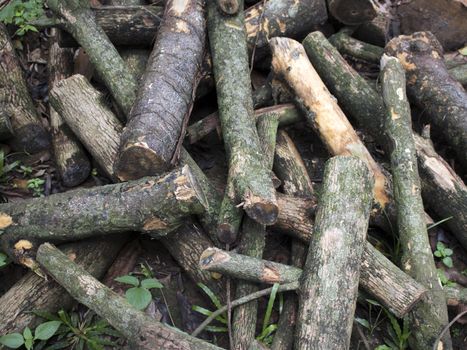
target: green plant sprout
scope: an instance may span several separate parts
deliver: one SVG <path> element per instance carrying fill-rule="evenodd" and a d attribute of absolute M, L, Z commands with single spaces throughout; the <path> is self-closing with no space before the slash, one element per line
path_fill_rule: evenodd
<path fill-rule="evenodd" d="M 273 341 L 273 333 L 277 330 L 278 324 L 270 324 L 270 320 L 275 300 L 277 295 L 277 291 L 280 285 L 277 283 L 275 283 L 272 288 L 264 318 L 262 328 L 260 335 L 256 339 L 267 345 L 271 345 Z"/>
<path fill-rule="evenodd" d="M 442 259 L 443 264 L 449 268 L 453 268 L 453 262 L 451 257 L 453 253 L 453 251 L 445 246 L 445 244 L 441 242 L 438 242 L 436 247 L 436 251 L 434 252 L 434 256 Z"/>
<path fill-rule="evenodd" d="M 440 269 L 437 269 L 437 272 L 439 280 L 442 286 L 446 286 L 449 287 L 456 286 L 456 283 L 449 280 L 444 271 Z"/>
<path fill-rule="evenodd" d="M 43 196 L 43 185 L 45 184 L 45 180 L 38 178 L 34 178 L 27 181 L 27 188 L 31 189 L 35 197 L 39 197 Z"/>
<path fill-rule="evenodd" d="M 133 287 L 128 289 L 125 293 L 125 296 L 128 302 L 134 307 L 139 310 L 143 310 L 148 306 L 152 299 L 152 295 L 150 289 L 156 288 L 159 289 L 163 288 L 163 286 L 157 279 L 153 278 L 147 278 L 140 281 L 137 277 L 129 275 L 125 275 L 114 279 L 118 282 L 126 284 L 133 286 Z"/>
<path fill-rule="evenodd" d="M 215 318 L 219 322 L 223 325 L 221 326 L 207 326 L 205 329 L 210 332 L 216 333 L 223 332 L 228 332 L 227 324 L 228 326 L 227 316 L 227 312 Z M 219 299 L 211 289 L 202 283 L 198 283 L 197 285 L 208 297 L 217 309 L 217 310 L 223 307 Z M 214 312 L 200 306 L 195 305 L 191 307 L 195 311 L 205 316 L 209 317 L 212 313 Z"/>
<path fill-rule="evenodd" d="M 43 0 L 29 0 L 25 1 L 21 0 L 11 0 L 0 12 L 0 22 L 3 22 L 5 24 L 12 24 L 16 25 L 19 29 L 15 33 L 15 35 L 21 36 L 29 31 L 38 32 L 37 28 L 30 23 L 45 13 L 43 8 L 44 2 Z"/>
<path fill-rule="evenodd" d="M 11 333 L 0 337 L 0 344 L 1 344 L 9 348 L 16 349 L 24 345 L 27 350 L 33 349 L 36 341 L 45 341 L 51 338 L 56 333 L 62 322 L 57 320 L 46 322 L 41 324 L 35 329 L 34 334 L 29 327 L 25 328 L 22 334 L 20 333 Z"/>
<path fill-rule="evenodd" d="M 24 176 L 28 176 L 28 175 L 32 174 L 33 170 L 32 167 L 28 166 L 21 165 L 19 169 L 18 168 L 18 172 L 22 173 Z"/>

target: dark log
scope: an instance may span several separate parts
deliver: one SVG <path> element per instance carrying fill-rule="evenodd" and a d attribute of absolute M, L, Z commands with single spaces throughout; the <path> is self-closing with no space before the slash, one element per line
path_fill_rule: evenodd
<path fill-rule="evenodd" d="M 138 349 L 170 349 L 191 350 L 220 349 L 220 348 L 202 340 L 193 337 L 176 329 L 155 321 L 142 312 L 135 309 L 122 297 L 117 294 L 94 278 L 51 244 L 46 243 L 39 246 L 37 257 L 38 261 L 57 282 L 61 285 L 78 301 L 94 311 L 100 316 L 105 319 Z"/>
<path fill-rule="evenodd" d="M 155 175 L 167 170 L 177 161 L 179 145 L 184 136 L 186 126 L 192 107 L 196 89 L 200 75 L 200 69 L 203 57 L 205 41 L 203 10 L 203 4 L 195 0 L 180 2 L 169 0 L 166 6 L 163 22 L 159 29 L 156 42 L 148 63 L 147 68 L 134 105 L 128 117 L 129 120 L 121 136 L 120 149 L 115 171 L 119 179 L 123 181 L 140 178 L 144 176 Z"/>
<path fill-rule="evenodd" d="M 257 320 L 258 306 L 257 301 L 253 301 L 236 308 L 233 314 L 232 323 L 232 335 L 234 347 L 239 350 L 248 349 L 255 340 L 255 333 Z M 265 227 L 254 221 L 250 218 L 246 218 L 243 223 L 242 234 L 238 246 L 238 251 L 243 254 L 254 257 L 261 258 L 265 247 Z M 271 171 L 273 163 L 277 129 L 278 125 L 278 117 L 273 113 L 260 116 L 257 123 L 258 133 L 261 143 L 265 166 Z M 240 298 L 258 290 L 257 285 L 244 281 L 238 281 L 235 291 L 235 297 Z"/>
<path fill-rule="evenodd" d="M 73 298 L 59 285 L 53 281 L 45 279 L 31 271 L 23 277 L 7 292 L 0 299 L 0 334 L 4 334 L 16 332 L 22 332 L 24 328 L 28 326 L 32 328 L 43 320 L 30 311 L 43 311 L 55 313 L 61 309 L 70 309 L 73 303 Z M 118 236 L 111 240 L 105 239 L 93 239 L 64 245 L 60 247 L 66 255 L 73 259 L 75 263 L 81 266 L 93 276 L 98 279 L 102 277 L 125 242 L 127 236 Z"/>
<path fill-rule="evenodd" d="M 390 17 L 385 13 L 380 13 L 375 18 L 368 22 L 363 23 L 356 29 L 355 33 L 355 37 L 371 44 L 379 46 L 384 47 L 390 38 L 389 33 L 391 26 L 392 21 Z"/>
<path fill-rule="evenodd" d="M 449 322 L 445 297 L 439 282 L 426 228 L 420 181 L 418 174 L 415 144 L 413 138 L 410 107 L 405 92 L 406 83 L 404 70 L 396 57 L 383 56 L 381 64 L 382 68 L 381 78 L 383 91 L 383 98 L 387 109 L 386 124 L 386 129 L 392 141 L 393 149 L 391 153 L 391 166 L 394 184 L 398 223 L 399 238 L 401 242 L 402 260 L 402 269 L 420 283 L 425 286 L 428 290 L 422 301 L 416 305 L 409 315 L 411 331 L 411 348 L 416 349 L 429 349 L 443 329 Z M 451 340 L 449 334 L 442 338 L 442 349 L 448 349 L 452 348 Z"/>
<path fill-rule="evenodd" d="M 0 141 L 8 140 L 9 139 L 14 136 L 14 132 L 11 124 L 10 117 L 8 113 L 7 109 L 2 107 L 2 110 L 0 110 Z"/>
<path fill-rule="evenodd" d="M 82 75 L 74 75 L 57 83 L 50 93 L 50 102 L 52 106 L 59 114 L 77 137 L 83 144 L 99 165 L 104 171 L 107 176 L 114 178 L 113 173 L 113 166 L 118 153 L 119 138 L 123 127 L 105 102 L 103 95 L 92 87 L 92 86 Z"/>
<path fill-rule="evenodd" d="M 3 250 L 16 260 L 27 266 L 32 266 L 31 255 L 37 248 L 37 242 L 60 242 L 81 239 L 96 235 L 105 235 L 128 231 L 140 231 L 155 237 L 164 236 L 182 224 L 188 215 L 202 214 L 206 205 L 197 182 L 188 165 L 159 177 L 150 177 L 130 182 L 86 189 L 80 189 L 52 195 L 51 196 L 4 204 L 0 205 L 0 213 L 5 220 L 9 219 L 9 225 L 4 225 L 3 233 L 0 237 Z"/>
<path fill-rule="evenodd" d="M 444 140 L 453 147 L 458 159 L 463 166 L 467 166 L 467 117 L 467 94 L 462 85 L 450 76 L 443 60 L 443 51 L 440 44 L 430 32 L 419 32 L 409 36 L 400 36 L 390 41 L 386 47 L 385 52 L 398 58 L 406 71 L 407 79 L 407 90 L 410 98 L 423 110 Z"/>
<path fill-rule="evenodd" d="M 429 31 L 434 34 L 446 50 L 455 50 L 465 45 L 465 39 L 467 36 L 467 21 L 465 21 L 467 14 L 467 8 L 464 1 L 454 0 L 411 0 L 413 1 L 400 3 L 396 8 L 396 17 L 400 23 L 400 33 L 409 35 L 415 32 L 424 31 Z"/>
<path fill-rule="evenodd" d="M 331 44 L 336 47 L 338 51 L 342 54 L 346 54 L 362 60 L 370 62 L 379 64 L 381 57 L 384 52 L 384 48 L 361 41 L 352 37 L 344 31 L 342 31 L 333 35 L 328 39 Z M 304 43 L 306 49 L 306 40 Z M 307 54 L 309 54 L 307 50 Z"/>
<path fill-rule="evenodd" d="M 208 2 L 208 31 L 211 50 L 213 58 L 213 65 L 219 111 L 225 147 L 229 158 L 229 171 L 228 182 L 232 182 L 233 191 L 227 191 L 225 195 L 236 205 L 243 202 L 243 208 L 249 217 L 265 225 L 271 225 L 277 220 L 278 211 L 274 189 L 270 174 L 262 160 L 259 141 L 253 118 L 253 107 L 251 87 L 248 64 L 248 55 L 244 27 L 243 1 L 240 5 L 240 11 L 234 16 L 225 18 L 220 14 L 215 2 Z"/>
<path fill-rule="evenodd" d="M 15 52 L 5 26 L 0 22 L 0 114 L 2 115 L 3 125 L 8 125 L 8 118 L 10 121 L 14 137 L 9 143 L 16 151 L 33 153 L 48 149 L 50 146 L 50 139 L 48 134 L 42 124 L 31 97 L 28 88 L 19 60 Z"/>
<path fill-rule="evenodd" d="M 135 99 L 137 84 L 136 78 L 130 73 L 121 57 L 101 27 L 97 24 L 93 13 L 89 6 L 89 2 L 81 0 L 48 0 L 47 3 L 50 9 L 60 18 L 64 20 L 64 29 L 68 31 L 78 42 L 85 50 L 90 60 L 94 67 L 99 73 L 116 102 L 124 114 L 128 115 Z"/>
<path fill-rule="evenodd" d="M 367 0 L 327 0 L 328 6 L 329 11 L 332 16 L 341 22 L 347 25 L 357 25 L 371 20 L 376 17 L 377 13 L 373 6 L 371 1 Z"/>
<path fill-rule="evenodd" d="M 238 0 L 217 0 L 217 5 L 222 12 L 227 15 L 232 15 L 236 14 L 239 10 L 239 4 Z"/>
<path fill-rule="evenodd" d="M 424 205 L 432 209 L 436 212 L 440 219 L 452 218 L 445 223 L 454 235 L 465 249 L 467 249 L 467 188 L 462 180 L 452 169 L 447 163 L 435 150 L 431 141 L 413 133 L 414 138 L 422 187 L 422 194 Z"/>
<path fill-rule="evenodd" d="M 363 252 L 360 270 L 360 287 L 369 293 L 396 316 L 401 318 L 407 314 L 426 292 L 424 287 L 402 271 L 375 248 L 368 241 Z M 285 283 L 298 281 L 303 271 L 299 268 L 247 256 L 214 248 L 210 248 L 203 253 L 200 258 L 200 267 L 209 271 L 222 273 L 229 276 L 257 283 Z"/>
<path fill-rule="evenodd" d="M 365 245 L 372 199 L 373 180 L 370 171 L 364 162 L 354 157 L 334 157 L 327 162 L 323 179 L 323 187 L 316 216 L 314 233 L 300 280 L 299 294 L 299 304 L 295 337 L 295 349 L 311 349 L 324 348 L 345 349 L 349 348 L 357 297 L 362 256 Z"/>
<path fill-rule="evenodd" d="M 56 166 L 62 182 L 65 186 L 72 187 L 76 186 L 86 180 L 90 173 L 91 169 L 91 164 L 83 148 L 68 126 L 64 122 L 61 116 L 51 106 L 49 115 L 52 132 L 52 141 Z M 60 81 L 72 75 L 73 71 L 73 50 L 60 48 L 56 40 L 56 35 L 51 39 L 51 45 L 49 49 L 49 91 Z"/>
<path fill-rule="evenodd" d="M 286 82 L 295 92 L 298 105 L 313 128 L 333 155 L 354 155 L 365 161 L 374 176 L 375 181 L 374 190 L 374 199 L 380 210 L 386 210 L 387 205 L 390 201 L 387 191 L 388 181 L 380 167 L 375 161 L 362 142 L 348 120 L 308 59 L 302 45 L 294 40 L 286 38 L 272 38 L 270 42 L 273 55 L 272 65 L 275 74 Z"/>

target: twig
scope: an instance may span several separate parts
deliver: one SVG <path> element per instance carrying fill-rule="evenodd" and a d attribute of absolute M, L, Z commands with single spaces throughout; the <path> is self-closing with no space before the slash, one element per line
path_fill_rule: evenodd
<path fill-rule="evenodd" d="M 435 341 L 433 345 L 433 350 L 437 350 L 438 348 L 438 344 L 439 342 L 450 327 L 459 319 L 464 315 L 467 314 L 467 310 L 464 310 L 464 311 L 460 313 L 447 325 L 444 328 L 440 334 Z"/>
<path fill-rule="evenodd" d="M 259 298 L 263 296 L 269 295 L 272 290 L 272 286 L 271 288 L 264 289 L 250 294 L 235 300 L 231 302 L 231 308 L 234 308 L 238 306 Z M 215 318 L 228 310 L 228 305 L 226 305 L 212 313 L 192 334 L 192 336 L 197 336 L 203 331 L 205 327 L 209 325 Z M 282 292 L 294 290 L 298 289 L 298 282 L 292 282 L 279 286 L 278 292 Z"/>

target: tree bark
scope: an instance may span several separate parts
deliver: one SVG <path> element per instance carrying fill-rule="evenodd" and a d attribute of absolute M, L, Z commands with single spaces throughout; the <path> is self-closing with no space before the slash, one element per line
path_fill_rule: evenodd
<path fill-rule="evenodd" d="M 334 18 L 347 25 L 357 25 L 371 20 L 376 17 L 377 13 L 369 0 L 327 0 L 329 11 Z"/>
<path fill-rule="evenodd" d="M 321 195 L 315 222 L 315 231 L 310 244 L 307 257 L 300 280 L 299 295 L 299 305 L 295 335 L 295 349 L 314 349 L 318 348 L 343 349 L 349 348 L 353 321 L 357 298 L 360 270 L 372 200 L 372 176 L 366 164 L 357 158 L 345 157 L 335 157 L 328 161 L 324 174 L 323 191 Z"/>
<path fill-rule="evenodd" d="M 7 113 L 7 109 L 2 107 L 2 110 L 0 110 L 0 141 L 8 140 L 14 136 L 13 128 L 12 127 L 9 114 Z"/>
<path fill-rule="evenodd" d="M 180 226 L 188 215 L 202 214 L 206 205 L 197 182 L 188 165 L 159 177 L 150 177 L 135 181 L 92 188 L 74 190 L 45 197 L 4 204 L 0 205 L 0 213 L 9 224 L 3 228 L 4 233 L 0 237 L 3 249 L 14 259 L 27 266 L 31 265 L 31 255 L 37 248 L 37 242 L 60 242 L 86 238 L 95 235 L 113 234 L 126 231 L 139 231 L 155 237 L 163 236 Z"/>
<path fill-rule="evenodd" d="M 349 35 L 344 31 L 341 31 L 333 35 L 328 39 L 331 44 L 342 54 L 346 54 L 362 60 L 364 60 L 372 63 L 379 64 L 381 57 L 384 52 L 384 48 L 375 45 L 369 44 L 354 38 Z M 309 51 L 307 49 L 307 54 L 310 55 Z M 307 47 L 304 41 L 305 48 Z"/>
<path fill-rule="evenodd" d="M 410 314 L 411 321 L 411 347 L 415 349 L 426 349 L 431 347 L 437 337 L 449 322 L 445 298 L 437 276 L 437 272 L 429 242 L 425 222 L 425 217 L 421 195 L 420 180 L 418 175 L 415 145 L 412 134 L 410 107 L 405 94 L 405 72 L 397 58 L 387 56 L 383 56 L 382 63 L 382 78 L 383 98 L 387 109 L 386 128 L 389 136 L 392 140 L 391 165 L 393 175 L 398 222 L 399 237 L 401 241 L 402 259 L 402 269 L 423 285 L 429 289 L 421 303 L 417 304 Z M 442 338 L 442 348 L 447 349 L 453 348 L 449 334 Z"/>
<path fill-rule="evenodd" d="M 89 57 L 91 62 L 103 80 L 122 112 L 127 116 L 134 102 L 137 86 L 136 78 L 129 71 L 115 48 L 103 30 L 96 22 L 95 17 L 92 11 L 89 7 L 89 2 L 81 0 L 47 0 L 48 6 L 56 15 L 64 20 L 64 29 L 70 33 L 85 50 Z"/>
<path fill-rule="evenodd" d="M 63 184 L 68 187 L 74 187 L 85 181 L 89 175 L 91 170 L 91 164 L 83 148 L 73 133 L 53 107 L 50 107 L 50 121 L 52 132 L 52 141 L 57 169 Z M 49 92 L 53 87 L 57 83 L 73 74 L 73 51 L 70 49 L 61 49 L 56 41 L 56 30 L 55 35 L 51 40 L 51 45 L 49 48 Z"/>
<path fill-rule="evenodd" d="M 409 36 L 400 36 L 390 41 L 386 47 L 385 52 L 398 58 L 406 71 L 407 79 L 407 90 L 409 95 L 417 105 L 419 105 L 443 138 L 454 150 L 461 165 L 467 166 L 467 117 L 467 94 L 462 85 L 451 77 L 443 61 L 443 51 L 435 36 L 428 32 L 419 32 Z"/>
<path fill-rule="evenodd" d="M 15 137 L 10 141 L 10 145 L 17 151 L 24 152 L 33 153 L 48 149 L 50 145 L 50 141 L 49 136 L 42 124 L 32 99 L 29 93 L 28 87 L 18 58 L 15 52 L 5 26 L 0 22 L 0 113 L 5 121 L 3 124 L 8 125 L 8 118 L 11 122 L 11 126 Z"/>
<path fill-rule="evenodd" d="M 270 42 L 273 54 L 272 66 L 275 74 L 284 80 L 295 92 L 298 105 L 305 115 L 307 119 L 333 155 L 354 155 L 365 161 L 375 178 L 374 193 L 374 199 L 380 210 L 385 210 L 390 200 L 387 192 L 388 182 L 380 167 L 374 160 L 366 148 L 331 94 L 322 81 L 320 77 L 309 61 L 302 45 L 295 40 L 284 38 L 272 38 Z"/>
<path fill-rule="evenodd" d="M 229 171 L 228 182 L 232 182 L 233 193 L 225 193 L 234 204 L 243 203 L 243 208 L 250 217 L 261 224 L 270 225 L 276 221 L 278 212 L 274 189 L 270 174 L 262 160 L 259 141 L 253 118 L 253 106 L 248 64 L 248 55 L 244 28 L 243 3 L 242 1 L 238 15 L 225 18 L 220 14 L 215 2 L 208 2 L 208 30 L 211 49 L 219 110 L 224 141 L 229 160 Z"/>
<path fill-rule="evenodd" d="M 463 64 L 465 65 L 460 65 L 453 68 L 449 69 L 449 74 L 461 84 L 462 84 L 465 88 L 467 84 L 467 64 Z"/>
<path fill-rule="evenodd" d="M 156 42 L 148 63 L 147 69 L 136 100 L 129 116 L 129 121 L 121 136 L 120 149 L 115 172 L 121 181 L 141 178 L 145 176 L 158 174 L 167 170 L 175 163 L 178 158 L 180 143 L 184 136 L 186 126 L 193 104 L 196 89 L 200 76 L 200 69 L 203 57 L 205 41 L 203 10 L 203 3 L 195 0 L 180 2 L 169 0 L 166 6 L 163 22 L 159 29 Z"/>
<path fill-rule="evenodd" d="M 37 310 L 54 313 L 62 309 L 69 309 L 73 303 L 73 299 L 61 286 L 54 282 L 43 278 L 31 271 L 23 277 L 6 293 L 0 299 L 0 334 L 4 334 L 16 332 L 22 332 L 26 326 L 33 327 L 40 323 L 41 319 L 30 311 Z M 65 254 L 71 258 L 73 258 L 75 263 L 81 266 L 90 274 L 100 280 L 127 239 L 122 235 L 111 240 L 103 239 L 102 238 L 82 241 L 61 246 Z"/>
<path fill-rule="evenodd" d="M 400 318 L 407 314 L 426 292 L 424 287 L 402 271 L 375 248 L 367 242 L 363 252 L 360 270 L 360 287 L 370 294 L 390 311 Z M 299 268 L 247 256 L 214 248 L 210 248 L 202 253 L 199 264 L 201 268 L 209 271 L 222 273 L 229 276 L 257 283 L 285 283 L 298 281 L 303 271 Z"/>
<path fill-rule="evenodd" d="M 49 243 L 44 243 L 39 248 L 37 258 L 39 262 L 56 281 L 61 285 L 78 301 L 93 310 L 100 316 L 105 319 L 135 346 L 139 349 L 152 349 L 156 348 L 165 349 L 195 350 L 216 349 L 220 348 L 202 340 L 193 337 L 174 328 L 152 320 L 142 312 L 135 309 L 123 298 L 102 284 L 73 262 L 65 255 Z"/>
<path fill-rule="evenodd" d="M 467 288 L 449 287 L 444 286 L 446 287 L 442 288 L 444 289 L 446 296 L 447 300 L 447 304 L 450 306 L 456 306 L 460 304 L 467 304 Z"/>

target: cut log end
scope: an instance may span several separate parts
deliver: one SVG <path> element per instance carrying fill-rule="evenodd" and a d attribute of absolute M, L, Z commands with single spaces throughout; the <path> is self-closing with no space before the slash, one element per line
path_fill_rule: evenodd
<path fill-rule="evenodd" d="M 208 270 L 219 263 L 221 263 L 225 261 L 230 259 L 229 255 L 224 252 L 223 250 L 216 248 L 208 248 L 201 254 L 199 262 L 199 265 L 202 270 Z"/>
<path fill-rule="evenodd" d="M 264 201 L 265 199 L 254 196 L 249 196 L 245 201 L 245 203 L 243 207 L 245 211 L 250 218 L 263 225 L 272 225 L 276 223 L 278 217 L 279 211 L 278 206 L 276 202 Z"/>
<path fill-rule="evenodd" d="M 162 173 L 169 169 L 169 163 L 160 158 L 158 154 L 153 151 L 145 142 L 130 144 L 121 153 L 114 169 L 117 177 L 122 181 L 134 180 L 146 176 L 150 176 Z"/>
<path fill-rule="evenodd" d="M 234 243 L 238 236 L 237 231 L 237 227 L 236 227 L 230 223 L 224 222 L 226 223 L 221 223 L 218 225 L 217 234 L 219 241 L 225 244 L 230 244 Z"/>

